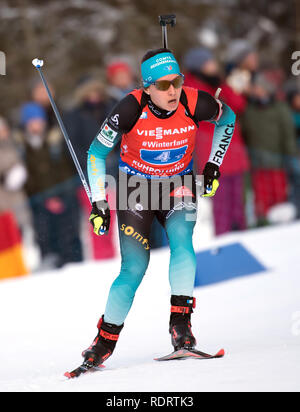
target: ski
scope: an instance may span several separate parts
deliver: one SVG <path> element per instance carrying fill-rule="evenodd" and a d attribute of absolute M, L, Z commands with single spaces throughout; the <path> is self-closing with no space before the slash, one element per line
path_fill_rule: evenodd
<path fill-rule="evenodd" d="M 72 371 L 70 372 L 65 372 L 64 375 L 66 377 L 69 379 L 77 378 L 78 377 L 83 374 L 84 374 L 101 370 L 106 367 L 103 365 L 98 365 L 96 366 L 92 363 L 88 361 L 86 362 L 85 362 L 81 365 Z"/>
<path fill-rule="evenodd" d="M 224 349 L 219 350 L 215 355 L 208 354 L 195 349 L 180 349 L 178 350 L 173 352 L 167 355 L 162 357 L 156 358 L 153 360 L 160 361 L 176 360 L 192 358 L 197 359 L 207 359 L 222 358 L 225 354 L 225 353 Z"/>
<path fill-rule="evenodd" d="M 194 349 L 180 349 L 169 354 L 162 357 L 156 358 L 153 359 L 157 361 L 179 360 L 191 358 L 198 359 L 207 359 L 222 358 L 225 354 L 224 348 L 220 350 L 214 355 L 208 354 L 204 352 Z M 100 364 L 96 366 L 91 362 L 87 361 L 72 371 L 70 372 L 65 372 L 64 376 L 70 379 L 76 378 L 83 374 L 84 374 L 101 370 L 106 367 Z"/>

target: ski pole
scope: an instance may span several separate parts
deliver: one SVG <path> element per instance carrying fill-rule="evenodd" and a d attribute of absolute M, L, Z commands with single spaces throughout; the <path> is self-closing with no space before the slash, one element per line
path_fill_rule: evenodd
<path fill-rule="evenodd" d="M 162 43 L 164 48 L 168 48 L 167 31 L 167 25 L 170 24 L 172 28 L 173 27 L 174 27 L 176 23 L 176 15 L 160 15 L 159 17 L 159 21 L 162 28 Z"/>
<path fill-rule="evenodd" d="M 44 64 L 43 60 L 37 59 L 37 58 L 32 61 L 32 63 L 38 71 L 40 76 L 48 95 L 50 102 L 55 114 L 60 127 L 69 150 L 75 165 L 78 173 L 87 195 L 92 204 L 92 199 L 91 192 L 85 177 L 74 150 L 62 120 L 51 93 L 45 78 L 42 72 L 41 68 Z"/>

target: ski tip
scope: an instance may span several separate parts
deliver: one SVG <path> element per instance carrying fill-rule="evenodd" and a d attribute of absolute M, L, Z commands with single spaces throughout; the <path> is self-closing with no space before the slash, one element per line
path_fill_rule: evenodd
<path fill-rule="evenodd" d="M 217 357 L 223 357 L 225 354 L 225 350 L 224 349 L 220 349 L 219 352 L 214 356 Z"/>
<path fill-rule="evenodd" d="M 85 373 L 88 372 L 94 372 L 101 369 L 105 368 L 105 365 L 101 365 L 103 364 L 100 365 L 91 367 L 92 368 L 82 370 L 82 367 L 80 367 L 71 372 L 65 372 L 64 375 L 66 378 L 71 379 L 79 377 L 80 375 Z"/>

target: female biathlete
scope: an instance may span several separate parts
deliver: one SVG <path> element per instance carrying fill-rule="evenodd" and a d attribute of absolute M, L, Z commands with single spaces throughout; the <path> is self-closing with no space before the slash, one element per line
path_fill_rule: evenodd
<path fill-rule="evenodd" d="M 196 267 L 196 260 L 192 240 L 197 200 L 192 158 L 194 149 L 197 126 L 200 121 L 209 121 L 215 124 L 211 154 L 203 171 L 204 181 L 204 196 L 213 196 L 218 187 L 219 169 L 230 142 L 235 122 L 235 115 L 229 107 L 207 93 L 183 86 L 184 77 L 174 56 L 168 48 L 148 51 L 142 60 L 141 68 L 143 88 L 133 91 L 117 104 L 102 126 L 88 152 L 88 173 L 93 203 L 90 219 L 96 235 L 101 235 L 109 230 L 110 211 L 105 194 L 105 158 L 121 138 L 120 170 L 117 194 L 117 208 L 121 256 L 122 260 L 120 273 L 112 284 L 104 313 L 98 323 L 98 334 L 90 347 L 83 352 L 84 363 L 88 368 L 100 365 L 112 354 L 137 290 L 147 269 L 150 253 L 149 236 L 152 221 L 155 215 L 166 231 L 170 247 L 169 279 L 171 288 L 171 311 L 169 327 L 172 343 L 176 351 L 181 348 L 194 349 L 196 342 L 191 330 L 191 314 L 196 303 L 193 295 Z M 137 188 L 139 195 L 135 196 Z"/>

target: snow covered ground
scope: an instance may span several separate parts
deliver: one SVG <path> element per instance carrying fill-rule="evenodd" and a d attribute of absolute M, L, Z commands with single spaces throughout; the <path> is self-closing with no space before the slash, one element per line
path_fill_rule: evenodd
<path fill-rule="evenodd" d="M 106 363 L 106 368 L 102 371 L 72 380 L 65 380 L 63 373 L 74 368 L 81 362 L 81 351 L 89 345 L 96 334 L 96 324 L 104 309 L 110 285 L 119 270 L 119 259 L 105 263 L 90 262 L 77 265 L 70 265 L 59 271 L 0 282 L 0 391 L 60 391 L 139 392 L 264 391 L 300 391 L 300 223 L 252 231 L 241 234 L 230 234 L 211 241 L 211 246 L 239 241 L 268 268 L 268 272 L 196 289 L 197 307 L 192 319 L 194 333 L 198 341 L 199 349 L 209 352 L 215 352 L 223 346 L 227 354 L 223 359 L 207 360 L 189 360 L 157 363 L 152 358 L 171 352 L 171 347 L 168 326 L 169 314 L 168 249 L 152 252 L 149 269 L 137 293 L 136 298 L 121 335 L 115 353 Z"/>

